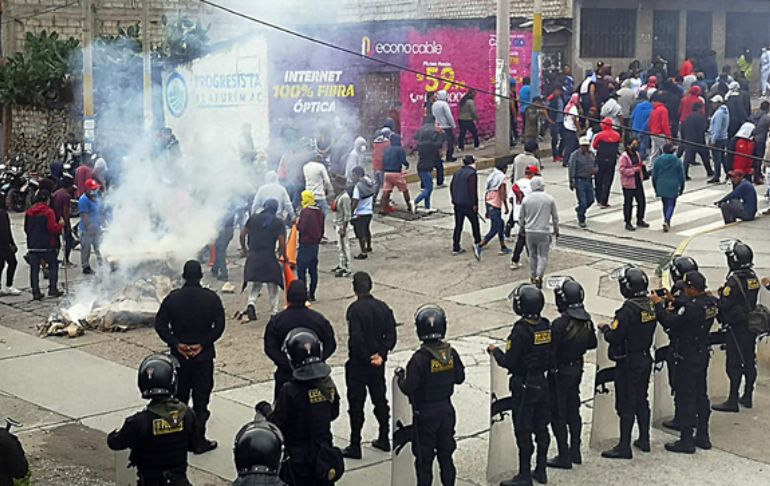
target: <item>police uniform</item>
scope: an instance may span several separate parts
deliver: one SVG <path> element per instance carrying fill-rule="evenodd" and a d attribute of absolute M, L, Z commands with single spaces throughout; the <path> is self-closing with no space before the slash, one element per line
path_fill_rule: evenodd
<path fill-rule="evenodd" d="M 368 388 L 374 408 L 374 414 L 379 424 L 379 439 L 388 442 L 390 411 L 386 395 L 385 364 L 376 367 L 371 364 L 371 357 L 377 353 L 385 362 L 388 354 L 396 345 L 396 323 L 392 310 L 383 302 L 370 295 L 362 295 L 346 309 L 349 333 L 348 350 L 349 358 L 345 365 L 345 376 L 351 426 L 351 445 L 361 445 L 361 432 L 364 422 L 364 405 Z"/>
<path fill-rule="evenodd" d="M 616 411 L 620 418 L 620 427 L 621 435 L 618 448 L 630 453 L 630 443 L 631 433 L 635 418 L 639 427 L 639 444 L 643 450 L 649 450 L 650 412 L 648 397 L 648 388 L 653 362 L 650 352 L 655 331 L 656 321 L 655 308 L 647 296 L 627 299 L 617 311 L 611 325 L 603 328 L 604 338 L 609 344 L 609 358 L 616 363 L 615 370 L 615 403 Z"/>
<path fill-rule="evenodd" d="M 333 380 L 328 377 L 305 381 L 294 378 L 284 384 L 280 391 L 273 410 L 268 419 L 280 428 L 284 438 L 284 444 L 289 460 L 287 466 L 282 469 L 281 478 L 292 486 L 326 486 L 334 483 L 327 478 L 318 478 L 316 474 L 316 461 L 321 447 L 333 447 L 333 440 L 331 430 L 331 422 L 339 416 L 339 396 Z"/>
<path fill-rule="evenodd" d="M 748 329 L 747 317 L 749 310 L 755 308 L 761 283 L 752 269 L 744 269 L 731 272 L 728 276 L 725 284 L 721 289 L 718 303 L 720 312 L 719 317 L 720 321 L 727 326 L 726 365 L 727 374 L 730 381 L 730 399 L 737 400 L 742 377 L 745 378 L 744 396 L 748 397 L 750 402 L 757 376 L 756 363 L 756 335 Z"/>
<path fill-rule="evenodd" d="M 675 393 L 676 423 L 691 441 L 693 429 L 697 428 L 697 436 L 702 439 L 708 438 L 708 424 L 710 413 L 710 405 L 707 388 L 707 372 L 709 360 L 709 339 L 710 331 L 718 312 L 715 300 L 704 293 L 697 297 L 684 301 L 680 300 L 680 305 L 672 310 L 667 309 L 664 303 L 660 303 L 655 306 L 657 319 L 666 330 L 677 345 L 673 353 L 676 378 Z"/>
<path fill-rule="evenodd" d="M 187 452 L 196 450 L 200 436 L 195 415 L 184 403 L 174 398 L 152 400 L 146 409 L 126 419 L 121 428 L 110 433 L 107 438 L 108 447 L 113 450 L 131 449 L 130 462 L 138 468 L 139 486 L 190 486 L 186 476 L 187 464 Z"/>
<path fill-rule="evenodd" d="M 13 486 L 15 479 L 21 479 L 28 475 L 29 470 L 29 466 L 22 446 L 17 437 L 4 428 L 0 428 L 0 460 L 0 486 Z"/>
<path fill-rule="evenodd" d="M 550 419 L 549 391 L 546 373 L 552 366 L 552 348 L 553 340 L 550 322 L 543 317 L 521 318 L 515 323 L 507 341 L 505 354 L 498 348 L 493 349 L 493 355 L 500 366 L 506 368 L 511 375 L 509 384 L 513 400 L 513 426 L 519 453 L 519 476 L 528 479 L 531 475 L 531 457 L 534 451 L 533 434 L 537 443 L 537 454 L 536 469 L 545 472 L 550 436 L 547 429 Z"/>
<path fill-rule="evenodd" d="M 669 343 L 665 357 L 666 366 L 671 394 L 675 396 L 676 390 L 676 357 L 678 344 L 676 340 L 676 335 L 672 335 L 669 329 L 665 329 L 669 338 Z M 682 306 L 686 304 L 689 299 L 684 292 L 685 285 L 683 281 L 679 280 L 672 285 L 670 292 L 673 300 L 670 304 L 669 309 L 675 312 L 679 310 Z"/>
<path fill-rule="evenodd" d="M 287 486 L 287 484 L 279 478 L 275 476 L 269 475 L 247 473 L 238 477 L 232 484 L 232 486 Z"/>
<path fill-rule="evenodd" d="M 569 458 L 571 452 L 571 462 L 581 464 L 580 451 L 582 420 L 580 414 L 580 386 L 583 373 L 584 355 L 588 350 L 597 348 L 597 336 L 592 321 L 580 321 L 564 313 L 553 321 L 552 326 L 554 369 L 555 373 L 548 374 L 552 385 L 551 403 L 552 409 L 551 426 L 558 444 L 560 458 Z M 569 428 L 569 447 L 567 439 L 567 428 Z"/>
<path fill-rule="evenodd" d="M 413 409 L 413 420 L 416 430 L 416 436 L 412 443 L 412 450 L 416 460 L 417 486 L 433 486 L 433 458 L 437 457 L 440 468 L 441 483 L 445 486 L 455 485 L 456 471 L 452 456 L 456 448 L 455 434 L 456 416 L 451 400 L 455 385 L 462 384 L 465 380 L 464 366 L 458 353 L 447 343 L 437 340 L 424 342 L 419 350 L 414 353 L 407 364 L 405 374 L 398 377 L 398 386 L 408 396 Z"/>

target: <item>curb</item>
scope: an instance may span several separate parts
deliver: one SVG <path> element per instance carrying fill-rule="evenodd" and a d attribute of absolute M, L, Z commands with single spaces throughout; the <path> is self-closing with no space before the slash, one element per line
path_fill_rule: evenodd
<path fill-rule="evenodd" d="M 506 160 L 506 163 L 511 164 L 517 154 L 512 153 L 502 156 L 481 158 L 476 160 L 476 166 L 477 170 L 482 170 L 494 167 L 496 162 L 499 160 Z M 462 162 L 452 162 L 452 163 L 444 165 L 444 172 L 445 178 L 454 174 L 462 167 Z M 405 177 L 407 183 L 414 183 L 419 182 L 419 177 L 417 173 L 408 173 Z M 550 149 L 540 149 L 536 155 L 541 160 L 550 156 Z"/>
<path fill-rule="evenodd" d="M 734 222 L 718 228 L 715 228 L 697 233 L 686 238 L 676 248 L 672 255 L 672 259 L 683 255 L 686 249 L 693 240 L 701 236 L 728 228 L 736 226 L 740 224 L 740 222 Z M 670 283 L 670 272 L 668 268 L 662 273 L 662 282 Z"/>

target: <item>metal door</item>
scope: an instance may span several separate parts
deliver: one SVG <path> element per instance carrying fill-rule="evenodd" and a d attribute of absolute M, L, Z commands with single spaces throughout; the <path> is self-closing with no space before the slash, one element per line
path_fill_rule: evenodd
<path fill-rule="evenodd" d="M 712 37 L 712 12 L 688 11 L 686 21 L 686 49 L 685 56 L 692 56 L 697 57 L 703 55 L 711 49 Z"/>
<path fill-rule="evenodd" d="M 679 11 L 659 10 L 655 10 L 653 20 L 653 58 L 660 56 L 668 61 L 669 71 L 674 72 L 679 63 L 678 54 L 679 22 Z"/>
<path fill-rule="evenodd" d="M 372 73 L 363 75 L 361 86 L 362 86 L 362 92 L 360 114 L 361 132 L 366 136 L 370 136 L 376 130 L 381 127 L 388 115 L 389 110 L 399 101 L 399 73 Z"/>

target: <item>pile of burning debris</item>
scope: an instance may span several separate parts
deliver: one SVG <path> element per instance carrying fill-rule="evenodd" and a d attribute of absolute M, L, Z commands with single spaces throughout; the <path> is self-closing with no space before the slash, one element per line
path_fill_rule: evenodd
<path fill-rule="evenodd" d="M 68 336 L 72 338 L 83 334 L 86 329 L 92 329 L 104 332 L 124 332 L 133 328 L 151 326 L 162 301 L 178 283 L 178 273 L 171 268 L 171 262 L 156 260 L 142 263 L 131 269 L 131 278 L 126 281 L 124 273 L 121 277 L 111 278 L 120 273 L 116 264 L 111 264 L 112 272 L 100 281 L 97 281 L 98 290 L 92 293 L 95 297 L 83 298 L 88 293 L 76 288 L 75 297 L 50 315 L 46 322 L 37 328 L 41 336 Z"/>

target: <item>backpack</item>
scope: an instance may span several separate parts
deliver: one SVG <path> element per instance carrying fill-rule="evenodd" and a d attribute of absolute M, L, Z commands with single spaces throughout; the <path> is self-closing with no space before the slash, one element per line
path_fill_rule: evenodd
<path fill-rule="evenodd" d="M 738 280 L 738 287 L 746 303 L 748 309 L 747 316 L 747 326 L 749 331 L 757 335 L 770 334 L 770 309 L 763 304 L 757 303 L 753 308 L 743 287 Z"/>

